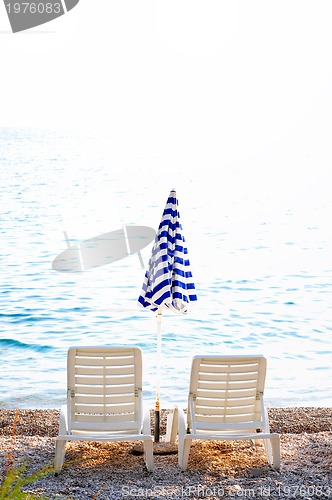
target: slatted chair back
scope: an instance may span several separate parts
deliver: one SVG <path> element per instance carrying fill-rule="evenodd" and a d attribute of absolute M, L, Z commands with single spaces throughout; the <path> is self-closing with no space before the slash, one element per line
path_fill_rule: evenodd
<path fill-rule="evenodd" d="M 105 432 L 110 433 L 133 434 L 141 432 L 142 422 L 142 359 L 141 350 L 136 347 L 73 347 L 68 350 L 67 365 L 68 382 L 67 390 L 68 431 L 73 434 L 91 434 Z"/>
<path fill-rule="evenodd" d="M 263 427 L 263 420 L 261 400 L 264 390 L 266 371 L 266 359 L 262 356 L 197 356 L 193 357 L 188 404 L 188 427 L 190 432 L 204 434 L 204 433 L 249 432 L 261 431 Z"/>

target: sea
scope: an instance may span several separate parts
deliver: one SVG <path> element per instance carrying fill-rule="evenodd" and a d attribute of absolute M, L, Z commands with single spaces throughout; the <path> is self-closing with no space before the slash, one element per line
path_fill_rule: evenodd
<path fill-rule="evenodd" d="M 9 127 L 0 129 L 1 214 L 0 287 L 0 408 L 58 408 L 66 401 L 66 354 L 70 346 L 119 344 L 140 346 L 143 354 L 143 391 L 146 404 L 153 405 L 156 388 L 157 319 L 154 312 L 140 308 L 137 303 L 152 246 L 150 242 L 141 252 L 143 266 L 137 254 L 81 272 L 58 272 L 52 268 L 52 262 L 67 247 L 127 225 L 142 225 L 157 229 L 170 191 L 176 188 L 182 225 L 198 299 L 185 315 L 166 312 L 162 315 L 161 377 L 160 399 L 162 408 L 186 402 L 192 356 L 199 354 L 263 354 L 267 357 L 266 403 L 274 407 L 311 406 L 330 406 L 332 401 L 332 205 L 328 179 L 320 165 L 304 163 L 293 168 L 289 165 L 255 165 L 255 161 L 228 163 L 199 157 L 195 160 L 161 155 L 153 141 L 139 136 L 113 136 L 104 131 Z"/>

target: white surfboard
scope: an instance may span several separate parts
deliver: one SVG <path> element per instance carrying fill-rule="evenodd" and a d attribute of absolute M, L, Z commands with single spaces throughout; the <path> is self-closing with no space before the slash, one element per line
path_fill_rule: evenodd
<path fill-rule="evenodd" d="M 131 226 L 125 226 L 121 229 L 112 231 L 81 242 L 70 247 L 67 239 L 68 248 L 59 254 L 52 262 L 52 269 L 61 272 L 81 272 L 95 267 L 99 267 L 117 261 L 135 253 L 138 254 L 142 267 L 144 267 L 140 251 L 150 243 L 154 238 L 156 233 L 154 229 L 146 226 Z"/>

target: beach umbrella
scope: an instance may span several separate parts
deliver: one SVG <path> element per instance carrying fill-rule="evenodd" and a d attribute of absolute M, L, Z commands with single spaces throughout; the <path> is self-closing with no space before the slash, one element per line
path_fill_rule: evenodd
<path fill-rule="evenodd" d="M 155 422 L 155 441 L 159 442 L 160 416 L 160 386 L 161 352 L 161 326 L 162 310 L 166 309 L 176 313 L 184 314 L 188 312 L 190 302 L 197 300 L 187 249 L 180 219 L 176 191 L 172 190 L 168 198 L 154 242 L 148 266 L 145 275 L 141 293 L 138 299 L 138 304 L 142 307 L 157 312 L 157 355 L 156 364 L 157 368 L 156 379 Z"/>

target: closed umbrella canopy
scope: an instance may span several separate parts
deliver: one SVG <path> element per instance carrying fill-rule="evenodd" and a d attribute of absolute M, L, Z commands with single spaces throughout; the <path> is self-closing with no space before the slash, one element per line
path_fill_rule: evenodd
<path fill-rule="evenodd" d="M 197 300 L 187 249 L 182 231 L 176 191 L 172 190 L 169 195 L 155 239 L 147 271 L 146 271 L 141 293 L 138 299 L 138 304 L 147 309 L 158 311 L 157 330 L 157 364 L 155 418 L 155 441 L 159 441 L 160 397 L 159 393 L 160 377 L 161 337 L 161 315 L 162 309 L 167 309 L 176 313 L 187 314 L 190 302 Z"/>
<path fill-rule="evenodd" d="M 175 190 L 172 190 L 169 195 L 159 228 L 156 235 L 147 271 L 146 272 L 141 294 L 138 301 L 142 307 L 156 311 L 160 308 L 165 308 L 180 313 L 187 313 L 190 301 L 198 300 L 195 291 L 195 286 L 193 282 L 185 239 L 182 233 L 182 226 L 180 222 L 180 214 L 178 210 L 178 202 Z"/>

